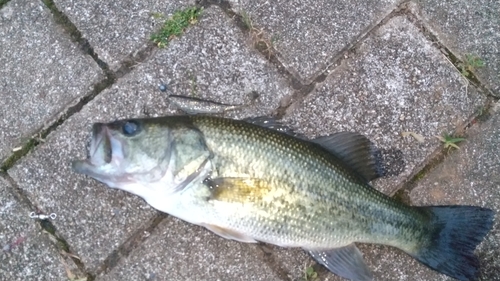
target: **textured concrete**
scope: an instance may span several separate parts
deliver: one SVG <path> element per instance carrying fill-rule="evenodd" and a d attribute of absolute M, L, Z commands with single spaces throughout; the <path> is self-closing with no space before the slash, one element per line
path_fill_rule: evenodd
<path fill-rule="evenodd" d="M 395 8 L 399 1 L 395 0 L 373 1 L 305 1 L 295 0 L 291 1 L 285 0 L 278 1 L 250 0 L 231 0 L 233 8 L 243 14 L 247 14 L 255 27 L 264 30 L 272 41 L 280 59 L 287 68 L 306 84 L 313 80 L 318 74 L 322 73 L 331 62 L 332 58 L 338 56 L 343 49 L 351 45 L 364 33 L 380 21 Z"/>
<path fill-rule="evenodd" d="M 89 92 L 92 85 L 102 78 L 102 72 L 90 57 L 85 55 L 79 50 L 53 21 L 51 14 L 40 1 L 27 1 L 13 0 L 6 4 L 0 11 L 0 108 L 0 162 L 10 153 L 12 149 L 20 145 L 44 126 L 54 121 L 62 110 L 68 105 Z"/>
<path fill-rule="evenodd" d="M 338 131 L 355 131 L 365 135 L 381 148 L 396 148 L 403 151 L 407 169 L 397 177 L 378 180 L 374 185 L 387 193 L 393 192 L 440 144 L 435 136 L 450 133 L 458 126 L 466 121 L 486 100 L 471 87 L 467 87 L 463 78 L 438 50 L 434 49 L 413 24 L 403 15 L 390 20 L 359 45 L 323 83 L 317 86 L 316 90 L 303 101 L 292 106 L 284 119 L 300 132 L 310 137 L 327 134 Z M 407 131 L 414 132 L 426 138 L 422 144 L 410 136 L 405 138 L 400 134 Z"/>
<path fill-rule="evenodd" d="M 174 94 L 205 99 L 228 104 L 241 105 L 249 105 L 240 110 L 226 113 L 227 117 L 241 118 L 252 116 L 272 115 L 278 106 L 281 99 L 292 94 L 291 88 L 284 79 L 264 57 L 254 51 L 248 50 L 246 38 L 239 29 L 232 25 L 231 21 L 219 8 L 215 7 L 204 11 L 203 15 L 198 24 L 188 31 L 179 42 L 174 43 L 164 51 L 158 53 L 142 68 L 151 81 L 152 89 L 158 91 L 157 85 L 161 81 L 168 85 L 164 95 Z M 251 100 L 256 94 L 257 98 L 254 102 Z"/>
<path fill-rule="evenodd" d="M 16 281 L 47 280 L 66 280 L 66 275 L 65 268 L 54 245 L 49 239 L 47 233 L 43 233 L 40 226 L 36 221 L 29 217 L 31 210 L 17 199 L 12 193 L 13 187 L 8 184 L 4 179 L 0 177 L 0 275 L 2 280 Z"/>
<path fill-rule="evenodd" d="M 164 19 L 156 19 L 153 15 L 158 13 L 163 15 L 167 18 L 173 14 L 176 10 L 194 5 L 195 0 L 169 1 L 160 1 L 156 0 L 138 1 L 129 0 L 123 1 L 101 1 L 97 0 L 89 1 L 61 0 L 55 0 L 56 6 L 64 13 L 68 16 L 71 21 L 88 41 L 100 58 L 104 61 L 109 64 L 112 69 L 116 68 L 122 60 L 144 46 L 149 42 L 149 38 L 153 31 L 159 28 Z"/>
<path fill-rule="evenodd" d="M 268 245 L 243 244 L 223 239 L 200 227 L 158 213 L 136 196 L 106 186 L 71 171 L 70 161 L 85 157 L 92 123 L 120 118 L 179 114 L 168 96 L 173 94 L 208 99 L 227 104 L 244 104 L 242 110 L 224 113 L 226 117 L 238 118 L 285 113 L 284 122 L 310 137 L 346 130 L 362 132 L 383 148 L 397 148 L 403 151 L 407 167 L 402 175 L 374 182 L 377 188 L 389 194 L 421 168 L 442 145 L 434 136 L 459 129 L 474 113 L 484 111 L 486 98 L 466 81 L 441 52 L 441 45 L 458 55 L 477 54 L 487 61 L 485 67 L 476 72 L 483 86 L 493 89 L 498 86 L 498 19 L 494 17 L 499 5 L 493 1 L 449 1 L 445 3 L 424 0 L 391 14 L 401 1 L 292 1 L 209 1 L 228 9 L 226 14 L 215 5 L 207 6 L 200 20 L 163 49 L 140 53 L 160 21 L 151 15 L 157 12 L 169 16 L 177 9 L 193 4 L 195 0 L 102 3 L 54 0 L 61 12 L 71 20 L 100 58 L 110 65 L 112 70 L 123 64 L 129 66 L 117 73 L 118 79 L 60 125 L 39 145 L 7 171 L 16 184 L 14 188 L 0 180 L 0 279 L 5 276 L 10 280 L 74 280 L 72 274 L 82 276 L 68 257 L 60 253 L 52 235 L 41 232 L 40 224 L 27 217 L 32 208 L 59 215 L 52 223 L 85 273 L 97 280 L 284 280 L 303 281 L 305 267 L 314 264 L 320 280 L 342 280 L 317 264 L 300 249 L 286 249 Z M 40 2 L 12 0 L 0 9 L 0 62 L 3 67 L 0 71 L 0 159 L 45 124 L 53 124 L 55 115 L 70 103 L 90 90 L 91 86 L 102 77 L 101 71 L 55 23 L 51 14 Z M 499 211 L 498 176 L 499 112 L 488 121 L 473 126 L 462 149 L 451 154 L 416 186 L 410 195 L 413 204 L 469 204 L 487 206 Z M 425 267 L 397 249 L 373 245 L 359 245 L 369 266 L 374 271 L 375 281 L 452 280 Z M 478 250 L 482 265 L 483 280 L 499 281 L 495 273 L 500 271 L 498 218 L 495 227 Z M 260 54 L 253 46 L 252 35 L 239 30 L 240 19 L 230 11 L 249 15 L 255 30 L 273 42 L 278 62 Z M 282 72 L 290 72 L 304 83 L 319 81 L 311 91 Z M 415 132 L 425 137 L 423 144 L 411 137 L 402 137 L 401 132 Z M 439 37 L 431 43 L 426 36 L 429 29 Z M 134 59 L 137 52 L 142 54 L 140 59 Z M 413 24 L 415 18 L 424 20 Z M 340 63 L 333 68 L 332 61 Z"/>
<path fill-rule="evenodd" d="M 259 55 L 247 50 L 241 33 L 231 25 L 221 10 L 215 8 L 206 11 L 198 26 L 191 29 L 180 39 L 171 43 L 168 49 L 158 51 L 152 59 L 136 66 L 134 71 L 130 73 L 87 105 L 82 111 L 68 120 L 33 153 L 24 159 L 8 172 L 16 180 L 34 204 L 44 209 L 48 208 L 61 215 L 54 223 L 91 272 L 96 272 L 101 262 L 138 228 L 143 226 L 154 213 L 148 205 L 137 197 L 119 190 L 112 190 L 87 177 L 77 175 L 70 170 L 70 160 L 85 158 L 86 150 L 85 146 L 91 123 L 129 117 L 175 114 L 177 109 L 168 103 L 168 93 L 172 91 L 177 94 L 193 94 L 188 91 L 196 87 L 198 96 L 207 97 L 213 100 L 221 99 L 223 94 L 226 102 L 245 102 L 249 92 L 255 91 L 260 94 L 257 104 L 262 104 L 257 111 L 249 107 L 240 113 L 241 117 L 250 115 L 270 114 L 271 110 L 278 107 L 278 102 L 283 96 L 291 93 L 275 70 Z M 169 84 L 167 92 L 161 92 L 158 86 L 162 81 Z M 233 77 L 245 77 L 234 81 Z M 210 33 L 204 33 L 208 29 Z"/>
<path fill-rule="evenodd" d="M 467 133 L 467 139 L 459 151 L 454 151 L 439 165 L 422 179 L 412 191 L 410 195 L 412 202 L 417 205 L 442 205 L 453 204 L 482 206 L 495 210 L 496 217 L 493 229 L 478 248 L 477 253 L 481 261 L 482 269 L 482 280 L 500 281 L 500 264 L 499 260 L 500 254 L 500 176 L 498 172 L 500 168 L 500 111 L 498 111 L 486 122 L 474 125 Z M 430 276 L 422 280 L 431 280 Z"/>
<path fill-rule="evenodd" d="M 147 241 L 143 244 L 127 259 L 120 262 L 117 267 L 106 275 L 98 277 L 97 281 L 130 280 L 262 280 L 289 280 L 300 275 L 309 258 L 300 250 L 289 250 L 267 247 L 263 250 L 261 246 L 230 241 L 217 236 L 203 228 L 191 225 L 173 218 L 169 217 L 152 232 Z"/>
<path fill-rule="evenodd" d="M 427 21 L 430 28 L 438 37 L 441 42 L 454 53 L 464 60 L 467 54 L 478 56 L 484 61 L 486 67 L 478 68 L 475 72 L 481 81 L 489 87 L 498 98 L 500 95 L 500 1 L 496 0 L 454 0 L 450 1 L 428 0 L 418 0 L 419 6 L 421 10 L 421 16 Z"/>

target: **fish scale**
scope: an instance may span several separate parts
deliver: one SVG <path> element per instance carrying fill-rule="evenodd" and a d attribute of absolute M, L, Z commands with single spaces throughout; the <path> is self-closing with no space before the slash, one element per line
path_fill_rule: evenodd
<path fill-rule="evenodd" d="M 271 202 L 247 202 L 247 209 L 236 204 L 232 206 L 214 204 L 215 209 L 220 208 L 219 214 L 216 220 L 218 224 L 229 228 L 251 233 L 258 240 L 272 242 L 279 239 L 282 246 L 304 245 L 305 240 L 314 248 L 332 248 L 346 245 L 354 241 L 373 243 L 374 230 L 383 228 L 387 221 L 406 220 L 405 226 L 411 228 L 411 232 L 422 231 L 418 223 L 423 219 L 421 214 L 416 214 L 410 219 L 406 213 L 409 209 L 404 205 L 388 199 L 371 187 L 346 167 L 336 158 L 317 145 L 302 141 L 272 130 L 256 126 L 249 126 L 245 123 L 230 122 L 226 119 L 199 117 L 193 116 L 191 121 L 203 134 L 209 148 L 216 157 L 213 161 L 218 170 L 219 177 L 239 177 L 260 178 L 277 183 L 268 197 Z M 301 209 L 306 203 L 310 206 L 309 211 L 313 211 L 314 221 L 302 215 Z M 280 216 L 287 219 L 287 224 L 283 225 L 279 220 L 268 220 L 269 216 Z M 286 206 L 274 203 L 272 198 L 285 198 Z M 234 163 L 218 162 L 218 156 L 223 159 L 237 159 Z M 312 234 L 304 231 L 304 226 L 318 229 Z M 360 218 L 359 223 L 353 220 L 353 209 L 357 210 L 356 218 Z M 246 168 L 249 158 L 253 159 L 250 170 Z M 357 200 L 351 199 L 354 189 L 357 193 Z M 385 216 L 377 216 L 380 209 L 384 210 Z M 381 234 L 375 238 L 389 240 Z M 283 160 L 283 152 L 291 161 Z M 262 225 L 254 225 L 252 221 L 260 221 Z M 240 149 L 233 148 L 235 143 L 239 144 Z M 292 170 L 296 173 L 287 173 L 283 170 Z M 265 214 L 257 219 L 255 214 Z M 273 229 L 282 229 L 279 234 Z M 388 214 L 387 210 L 392 210 L 393 214 Z M 297 241 L 290 244 L 284 241 Z M 390 240 L 399 240 L 392 236 Z M 289 194 L 284 196 L 280 193 Z"/>
<path fill-rule="evenodd" d="M 383 155 L 368 139 L 356 133 L 342 132 L 309 140 L 271 119 L 236 120 L 204 116 L 168 116 L 166 117 L 120 120 L 104 124 L 94 123 L 88 159 L 73 162 L 73 170 L 90 176 L 114 188 L 118 188 L 140 196 L 155 208 L 191 223 L 200 225 L 225 238 L 250 243 L 261 241 L 281 246 L 304 248 L 318 262 L 336 274 L 351 280 L 360 281 L 372 280 L 372 275 L 355 243 L 374 243 L 394 246 L 406 252 L 428 267 L 460 280 L 477 280 L 479 276 L 479 261 L 473 251 L 492 227 L 494 213 L 490 209 L 472 206 L 440 206 L 412 207 L 395 200 L 372 188 L 368 182 L 383 175 L 388 170 L 382 165 Z"/>

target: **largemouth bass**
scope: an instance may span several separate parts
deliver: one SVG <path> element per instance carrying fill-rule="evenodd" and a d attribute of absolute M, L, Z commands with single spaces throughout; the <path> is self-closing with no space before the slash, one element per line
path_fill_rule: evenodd
<path fill-rule="evenodd" d="M 432 269 L 460 280 L 477 280 L 479 263 L 473 252 L 493 225 L 493 210 L 471 206 L 446 206 L 414 207 L 398 202 L 372 188 L 368 182 L 384 174 L 377 160 L 377 150 L 367 138 L 355 133 L 344 132 L 309 140 L 292 135 L 279 124 L 257 119 L 251 122 L 204 116 L 172 116 L 156 118 L 121 120 L 110 123 L 94 123 L 89 159 L 73 162 L 73 168 L 76 172 L 88 175 L 110 186 L 138 195 L 155 208 L 191 223 L 203 226 L 224 238 L 251 243 L 260 241 L 286 247 L 301 247 L 310 253 L 314 259 L 334 273 L 355 281 L 372 280 L 372 275 L 354 243 L 375 243 L 397 247 Z"/>

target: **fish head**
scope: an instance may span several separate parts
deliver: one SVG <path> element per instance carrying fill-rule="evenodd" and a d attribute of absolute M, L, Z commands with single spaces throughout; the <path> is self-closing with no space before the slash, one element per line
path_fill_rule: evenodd
<path fill-rule="evenodd" d="M 153 122 L 147 122 L 143 119 L 132 119 L 128 120 L 120 120 L 109 123 L 93 123 L 88 159 L 74 161 L 71 166 L 75 172 L 87 175 L 112 187 L 122 189 L 140 195 L 137 189 L 160 180 L 167 174 L 168 168 L 172 153 L 172 142 L 169 128 Z"/>

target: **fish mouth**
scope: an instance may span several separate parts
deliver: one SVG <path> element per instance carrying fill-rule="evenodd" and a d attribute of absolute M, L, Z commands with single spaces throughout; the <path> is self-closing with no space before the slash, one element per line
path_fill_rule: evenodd
<path fill-rule="evenodd" d="M 90 175 L 95 173 L 98 168 L 111 163 L 113 159 L 113 152 L 112 137 L 109 130 L 105 124 L 99 123 L 94 123 L 92 130 L 92 137 L 90 143 L 90 147 L 88 151 L 88 158 L 84 160 L 78 160 L 73 162 L 72 165 L 73 170 L 78 173 Z"/>

